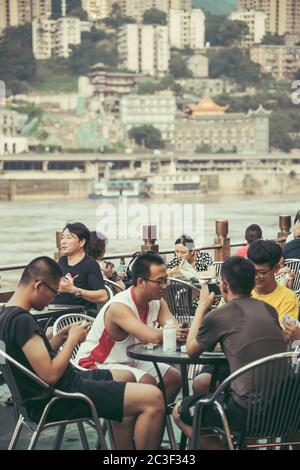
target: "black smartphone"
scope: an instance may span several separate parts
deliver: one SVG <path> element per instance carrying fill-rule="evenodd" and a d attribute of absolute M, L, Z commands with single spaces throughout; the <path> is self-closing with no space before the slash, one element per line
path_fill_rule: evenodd
<path fill-rule="evenodd" d="M 217 284 L 213 283 L 209 283 L 208 286 L 208 288 L 209 292 L 213 292 L 217 295 L 221 295 L 221 291 L 219 286 Z"/>

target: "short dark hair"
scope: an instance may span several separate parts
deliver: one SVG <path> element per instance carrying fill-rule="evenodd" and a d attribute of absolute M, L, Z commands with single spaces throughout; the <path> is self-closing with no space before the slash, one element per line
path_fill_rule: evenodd
<path fill-rule="evenodd" d="M 255 285 L 255 270 L 253 265 L 250 261 L 245 258 L 237 256 L 229 257 L 222 265 L 221 270 L 221 278 L 226 281 L 229 285 L 231 291 L 235 294 L 250 296 L 253 289 Z"/>
<path fill-rule="evenodd" d="M 64 232 L 67 228 L 70 232 L 70 233 L 75 234 L 79 239 L 80 240 L 85 240 L 84 250 L 86 251 L 90 238 L 90 232 L 88 228 L 83 224 L 79 222 L 73 222 L 75 223 L 68 222 L 65 226 L 63 230 Z"/>
<path fill-rule="evenodd" d="M 46 256 L 42 256 L 34 259 L 28 264 L 22 274 L 19 285 L 27 285 L 36 280 L 42 280 L 46 282 L 51 281 L 58 282 L 63 275 L 63 272 L 60 266 L 57 262 L 50 258 Z"/>
<path fill-rule="evenodd" d="M 102 259 L 105 253 L 107 243 L 107 239 L 105 235 L 98 233 L 95 231 L 91 231 L 90 233 L 90 237 L 89 242 L 86 249 L 86 254 L 97 260 Z"/>
<path fill-rule="evenodd" d="M 261 265 L 267 263 L 272 270 L 278 263 L 282 255 L 282 250 L 280 246 L 274 241 L 268 240 L 257 240 L 250 245 L 248 249 L 247 257 L 255 264 Z"/>
<path fill-rule="evenodd" d="M 262 231 L 259 225 L 255 224 L 251 224 L 253 225 L 248 226 L 245 232 L 245 237 L 249 245 L 255 241 L 261 239 L 262 237 Z"/>
<path fill-rule="evenodd" d="M 165 265 L 163 258 L 160 256 L 151 252 L 147 252 L 142 254 L 137 257 L 132 269 L 132 277 L 133 285 L 136 286 L 138 278 L 148 278 L 150 275 L 150 269 L 151 265 Z"/>
<path fill-rule="evenodd" d="M 187 247 L 190 251 L 194 250 L 195 246 L 194 240 L 189 236 L 187 235 L 181 235 L 181 237 L 177 238 L 176 242 L 175 240 L 175 245 L 177 244 L 181 244 Z"/>

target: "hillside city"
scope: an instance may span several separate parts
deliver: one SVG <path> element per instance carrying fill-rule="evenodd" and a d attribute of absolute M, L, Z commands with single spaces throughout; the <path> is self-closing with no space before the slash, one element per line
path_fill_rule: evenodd
<path fill-rule="evenodd" d="M 0 78 L 3 92 L 0 113 L 0 155 L 15 154 L 27 152 L 97 152 L 110 153 L 158 150 L 204 154 L 265 154 L 275 151 L 288 153 L 300 148 L 300 109 L 291 98 L 293 83 L 300 79 L 300 0 L 281 1 L 279 10 L 274 7 L 276 2 L 260 0 L 238 0 L 229 14 L 214 13 L 207 9 L 207 2 L 187 0 L 45 0 L 15 2 L 0 0 Z"/>

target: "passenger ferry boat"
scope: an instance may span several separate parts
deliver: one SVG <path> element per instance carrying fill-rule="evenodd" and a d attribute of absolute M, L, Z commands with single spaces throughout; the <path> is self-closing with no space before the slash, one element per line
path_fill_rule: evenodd
<path fill-rule="evenodd" d="M 110 179 L 108 180 L 107 179 L 100 181 L 96 181 L 93 183 L 92 192 L 89 197 L 92 199 L 105 198 L 118 198 L 121 196 L 136 198 L 141 197 L 146 197 L 147 193 L 145 181 L 141 179 L 132 179 L 127 180 L 123 179 Z"/>

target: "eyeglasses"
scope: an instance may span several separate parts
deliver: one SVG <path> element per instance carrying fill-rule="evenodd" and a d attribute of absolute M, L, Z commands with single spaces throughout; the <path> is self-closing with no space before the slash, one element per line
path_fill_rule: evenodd
<path fill-rule="evenodd" d="M 164 285 L 168 286 L 170 283 L 169 279 L 168 278 L 167 276 L 166 278 L 165 278 L 158 280 L 153 280 L 146 278 L 141 278 L 144 279 L 146 281 L 147 281 L 158 284 L 160 286 Z"/>
<path fill-rule="evenodd" d="M 36 280 L 42 282 L 55 296 L 59 294 L 59 291 L 54 289 L 45 282 L 46 281 L 40 280 Z"/>
<path fill-rule="evenodd" d="M 272 271 L 272 269 L 271 269 L 267 270 L 268 271 L 261 273 L 263 272 L 259 272 L 255 271 L 255 277 L 257 278 L 261 278 L 265 277 L 268 273 Z"/>

